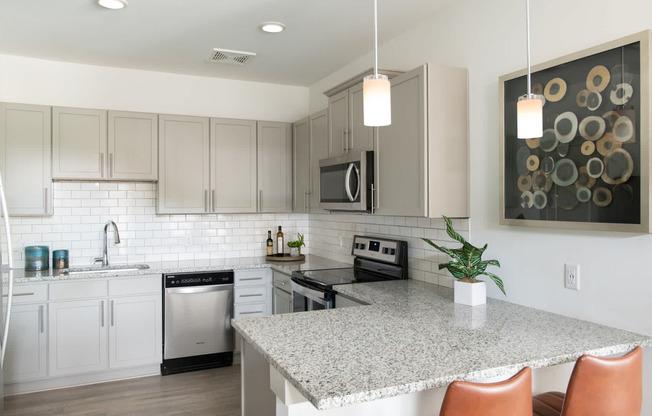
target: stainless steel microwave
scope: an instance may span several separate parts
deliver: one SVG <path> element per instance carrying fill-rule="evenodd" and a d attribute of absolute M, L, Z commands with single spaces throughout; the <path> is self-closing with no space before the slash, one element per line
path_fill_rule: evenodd
<path fill-rule="evenodd" d="M 320 160 L 320 208 L 332 211 L 356 211 L 371 212 L 372 204 L 372 186 L 374 178 L 374 161 L 373 151 L 352 152 L 339 157 Z"/>

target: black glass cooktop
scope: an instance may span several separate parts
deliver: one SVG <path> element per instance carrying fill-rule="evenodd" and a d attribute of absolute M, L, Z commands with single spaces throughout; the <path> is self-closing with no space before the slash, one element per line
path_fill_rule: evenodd
<path fill-rule="evenodd" d="M 391 280 L 390 278 L 374 273 L 360 269 L 354 268 L 344 268 L 340 269 L 332 269 L 316 270 L 297 272 L 293 272 L 292 279 L 296 282 L 306 286 L 321 290 L 332 290 L 334 285 Z"/>

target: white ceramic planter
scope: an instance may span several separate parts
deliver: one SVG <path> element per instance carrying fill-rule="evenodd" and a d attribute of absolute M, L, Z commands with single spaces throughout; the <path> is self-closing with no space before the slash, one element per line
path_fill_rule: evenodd
<path fill-rule="evenodd" d="M 474 283 L 462 282 L 456 279 L 454 282 L 454 302 L 457 303 L 472 306 L 481 305 L 486 303 L 486 284 L 482 281 Z"/>

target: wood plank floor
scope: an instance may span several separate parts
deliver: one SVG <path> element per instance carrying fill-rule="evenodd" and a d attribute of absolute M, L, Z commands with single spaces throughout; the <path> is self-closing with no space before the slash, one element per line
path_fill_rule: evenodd
<path fill-rule="evenodd" d="M 161 415 L 198 415 L 235 416 L 240 414 L 241 393 L 240 380 L 240 364 L 234 366 L 166 376 L 155 376 L 62 389 L 5 397 L 4 406 L 4 416 L 43 416 L 64 415 L 68 416 Z"/>

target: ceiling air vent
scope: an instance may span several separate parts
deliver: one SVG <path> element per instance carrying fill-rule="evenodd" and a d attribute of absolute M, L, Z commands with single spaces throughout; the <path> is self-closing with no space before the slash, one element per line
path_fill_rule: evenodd
<path fill-rule="evenodd" d="M 255 57 L 257 53 L 214 48 L 210 55 L 209 62 L 219 63 L 242 66 Z"/>

